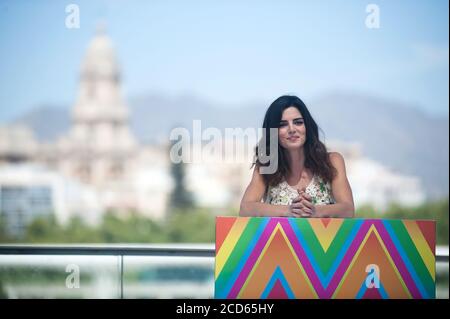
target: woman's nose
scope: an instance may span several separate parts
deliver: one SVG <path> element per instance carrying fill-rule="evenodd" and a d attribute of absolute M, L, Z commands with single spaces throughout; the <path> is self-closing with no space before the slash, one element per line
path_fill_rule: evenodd
<path fill-rule="evenodd" d="M 293 124 L 294 123 L 289 123 L 288 130 L 290 132 L 295 132 L 295 128 Z"/>

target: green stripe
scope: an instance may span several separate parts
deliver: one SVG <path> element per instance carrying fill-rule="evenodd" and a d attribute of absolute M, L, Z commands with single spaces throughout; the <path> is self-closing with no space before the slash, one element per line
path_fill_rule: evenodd
<path fill-rule="evenodd" d="M 221 272 L 216 281 L 216 286 L 219 291 L 223 290 L 228 281 L 243 257 L 250 243 L 253 239 L 259 227 L 264 220 L 264 218 L 251 218 L 246 226 L 233 250 L 227 260 Z"/>
<path fill-rule="evenodd" d="M 344 220 L 332 241 L 327 251 L 325 252 L 309 222 L 305 219 L 299 219 L 294 221 L 302 235 L 308 246 L 323 275 L 327 275 L 335 260 L 342 249 L 348 236 L 356 222 L 355 220 Z"/>
<path fill-rule="evenodd" d="M 435 283 L 428 270 L 408 232 L 402 220 L 391 220 L 387 222 L 392 226 L 392 227 L 401 245 L 418 276 L 424 285 L 426 290 L 432 298 L 435 294 Z"/>

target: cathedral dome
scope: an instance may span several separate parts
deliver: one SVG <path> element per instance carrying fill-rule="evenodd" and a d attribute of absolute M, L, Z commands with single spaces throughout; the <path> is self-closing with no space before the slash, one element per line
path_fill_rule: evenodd
<path fill-rule="evenodd" d="M 82 64 L 81 71 L 80 85 L 78 97 L 73 110 L 73 119 L 77 122 L 94 122 L 109 122 L 113 125 L 118 122 L 127 121 L 129 115 L 128 110 L 121 97 L 120 90 L 120 74 L 114 48 L 112 42 L 105 32 L 104 27 L 99 26 L 95 35 L 88 47 Z"/>
<path fill-rule="evenodd" d="M 89 44 L 82 66 L 81 77 L 86 80 L 97 80 L 106 78 L 110 80 L 117 81 L 119 77 L 119 69 L 113 46 L 110 38 L 106 35 L 104 27 L 99 26 L 96 34 Z"/>

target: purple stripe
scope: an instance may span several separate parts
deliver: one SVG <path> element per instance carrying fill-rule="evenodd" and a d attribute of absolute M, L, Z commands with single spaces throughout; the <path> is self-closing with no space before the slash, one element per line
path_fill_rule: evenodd
<path fill-rule="evenodd" d="M 301 263 L 319 298 L 325 298 L 326 293 L 313 267 L 310 262 L 308 257 L 304 250 L 301 246 L 296 235 L 295 234 L 288 220 L 286 220 L 281 222 L 284 230 L 290 242 L 293 247 L 296 254 Z"/>
<path fill-rule="evenodd" d="M 270 220 L 260 237 L 252 252 L 246 262 L 242 270 L 230 291 L 227 298 L 236 299 L 249 274 L 253 268 L 256 262 L 267 242 L 269 238 L 277 224 L 280 220 L 280 218 L 270 218 Z"/>
<path fill-rule="evenodd" d="M 364 221 L 346 253 L 328 286 L 326 292 L 327 298 L 331 298 L 336 289 L 338 285 L 348 268 L 352 260 L 360 246 L 366 235 L 372 223 L 370 220 Z"/>
<path fill-rule="evenodd" d="M 407 286 L 412 295 L 414 299 L 419 299 L 423 298 L 417 287 L 408 270 L 396 247 L 387 231 L 381 221 L 374 222 L 379 233 L 388 251 Z"/>
<path fill-rule="evenodd" d="M 326 289 L 325 290 L 299 241 L 294 232 L 287 218 L 271 218 L 245 264 L 235 283 L 226 298 L 236 298 L 267 243 L 277 224 L 280 223 L 296 253 L 319 298 L 327 299 L 331 298 L 353 259 L 357 251 L 360 247 L 369 230 L 371 225 L 374 225 L 399 271 L 413 298 L 422 298 L 421 295 L 389 234 L 380 220 L 369 219 L 364 221 L 361 225 L 356 235 Z"/>

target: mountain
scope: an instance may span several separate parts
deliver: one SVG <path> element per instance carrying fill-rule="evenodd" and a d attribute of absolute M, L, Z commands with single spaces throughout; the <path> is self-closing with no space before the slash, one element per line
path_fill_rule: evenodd
<path fill-rule="evenodd" d="M 203 130 L 209 127 L 214 127 L 222 130 L 225 128 L 240 127 L 244 128 L 251 127 L 257 128 L 261 125 L 265 110 L 265 106 L 246 105 L 239 108 L 236 107 L 232 109 L 217 106 L 209 102 L 193 96 L 181 96 L 173 98 L 169 98 L 158 95 L 148 95 L 129 99 L 132 114 L 131 125 L 133 130 L 142 142 L 153 141 L 160 138 L 167 138 L 172 128 L 177 127 L 183 127 L 191 131 L 193 124 L 193 120 L 201 120 L 201 128 Z"/>
<path fill-rule="evenodd" d="M 26 113 L 15 120 L 14 123 L 27 125 L 29 127 L 33 129 L 36 138 L 41 142 L 45 141 L 52 142 L 56 140 L 60 135 L 67 131 L 70 126 L 70 117 L 67 108 L 65 108 L 54 106 L 49 106 L 43 105 L 32 110 Z"/>
<path fill-rule="evenodd" d="M 434 197 L 448 195 L 449 185 L 449 123 L 448 118 L 433 118 L 418 110 L 397 102 L 374 97 L 359 95 L 340 94 L 336 93 L 324 96 L 311 103 L 311 111 L 316 118 L 328 138 L 337 138 L 344 141 L 361 142 L 364 154 L 387 165 L 394 171 L 420 177 L 429 196 Z"/>
<path fill-rule="evenodd" d="M 429 197 L 448 196 L 449 186 L 449 118 L 434 118 L 410 106 L 394 101 L 360 94 L 336 92 L 327 94 L 310 101 L 305 101 L 311 113 L 325 134 L 325 140 L 341 140 L 349 142 L 357 142 L 361 144 L 365 155 L 381 162 L 397 172 L 420 177 Z M 197 119 L 201 120 L 202 129 L 209 127 L 215 127 L 221 130 L 227 127 L 260 127 L 268 104 L 260 102 L 251 103 L 231 108 L 225 108 L 194 96 L 181 96 L 172 98 L 156 94 L 150 94 L 129 99 L 131 114 L 131 128 L 141 142 L 150 143 L 166 139 L 172 127 L 185 127 L 191 130 L 193 120 Z M 20 117 L 15 122 L 26 124 L 33 128 L 39 140 L 53 140 L 68 130 L 70 123 L 68 109 L 54 107 L 42 107 Z"/>

